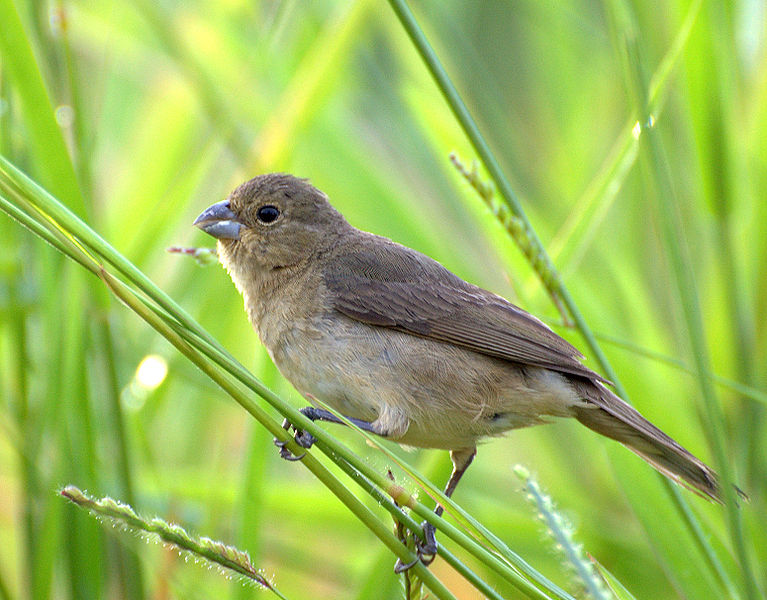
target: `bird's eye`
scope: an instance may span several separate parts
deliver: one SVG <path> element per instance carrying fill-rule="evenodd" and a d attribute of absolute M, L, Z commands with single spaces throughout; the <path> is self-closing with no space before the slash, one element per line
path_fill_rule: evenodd
<path fill-rule="evenodd" d="M 280 210 L 276 206 L 270 205 L 265 205 L 258 208 L 256 215 L 257 219 L 262 223 L 269 224 L 273 222 L 278 218 L 280 214 Z"/>

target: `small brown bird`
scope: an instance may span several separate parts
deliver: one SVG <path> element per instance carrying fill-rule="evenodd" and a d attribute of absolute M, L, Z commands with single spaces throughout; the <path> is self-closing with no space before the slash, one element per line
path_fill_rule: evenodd
<path fill-rule="evenodd" d="M 217 239 L 218 254 L 243 297 L 249 318 L 279 370 L 308 400 L 319 399 L 368 431 L 406 445 L 450 450 L 454 469 L 444 493 L 449 496 L 475 456 L 478 439 L 545 422 L 544 417 L 573 417 L 591 429 L 624 444 L 663 474 L 716 501 L 722 501 L 716 473 L 605 387 L 609 382 L 580 363 L 581 353 L 536 318 L 499 296 L 460 279 L 431 258 L 392 241 L 354 228 L 330 204 L 326 195 L 304 180 L 285 174 L 267 174 L 243 183 L 224 201 L 207 208 L 194 224 Z M 309 407 L 302 411 L 311 419 L 340 422 L 327 410 Z M 426 526 L 427 542 L 421 549 L 423 556 L 436 552 L 433 527 Z M 295 439 L 306 448 L 314 441 L 310 435 L 298 431 Z M 283 457 L 292 457 L 283 446 Z"/>

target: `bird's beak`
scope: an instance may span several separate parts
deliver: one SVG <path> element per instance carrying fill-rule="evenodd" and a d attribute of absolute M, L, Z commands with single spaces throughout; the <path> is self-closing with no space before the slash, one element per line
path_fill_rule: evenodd
<path fill-rule="evenodd" d="M 236 215 L 231 211 L 229 201 L 225 200 L 212 205 L 204 210 L 197 218 L 193 224 L 210 235 L 218 239 L 229 239 L 238 240 L 240 237 L 240 230 L 242 223 L 238 221 Z"/>

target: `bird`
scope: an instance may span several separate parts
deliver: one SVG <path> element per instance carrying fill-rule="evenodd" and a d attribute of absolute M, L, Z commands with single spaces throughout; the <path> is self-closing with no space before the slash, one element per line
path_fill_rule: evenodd
<path fill-rule="evenodd" d="M 476 455 L 478 441 L 515 429 L 549 422 L 551 417 L 571 417 L 593 431 L 623 444 L 669 478 L 716 502 L 722 502 L 721 487 L 715 472 L 610 390 L 610 382 L 583 364 L 581 352 L 537 318 L 498 295 L 461 279 L 432 258 L 392 240 L 354 228 L 330 203 L 329 197 L 306 180 L 283 172 L 254 176 L 200 214 L 193 224 L 216 239 L 219 259 L 243 297 L 246 314 L 279 371 L 311 403 L 323 402 L 366 431 L 406 446 L 449 450 L 453 469 L 444 491 L 449 498 Z M 418 556 L 427 563 L 437 550 L 434 527 L 426 522 Z M 342 423 L 331 411 L 310 405 L 301 411 L 312 420 Z M 295 441 L 307 449 L 315 441 L 309 433 L 296 430 Z M 279 441 L 283 458 L 296 459 Z M 439 503 L 434 511 L 440 516 L 444 508 Z"/>

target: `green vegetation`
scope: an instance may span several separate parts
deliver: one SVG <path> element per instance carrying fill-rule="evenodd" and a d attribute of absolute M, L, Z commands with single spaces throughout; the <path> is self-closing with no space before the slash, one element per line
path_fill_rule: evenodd
<path fill-rule="evenodd" d="M 178 525 L 162 530 L 190 551 L 242 558 L 287 598 L 569 598 L 590 593 L 599 598 L 760 598 L 767 589 L 767 450 L 767 237 L 767 21 L 757 2 L 581 3 L 419 1 L 358 2 L 137 2 L 0 0 L 0 507 L 0 599 L 277 597 L 180 558 L 176 550 L 101 524 L 58 494 L 67 484 L 127 504 L 101 502 L 132 527 Z M 517 432 L 483 445 L 438 527 L 442 553 L 429 570 L 418 565 L 404 577 L 392 573 L 396 558 L 409 563 L 413 544 L 407 532 L 427 517 L 451 467 L 446 452 L 405 450 L 352 429 L 306 423 L 319 442 L 299 464 L 281 461 L 271 442 L 286 414 L 296 421 L 304 402 L 277 373 L 246 320 L 240 298 L 226 274 L 203 253 L 195 260 L 166 248 L 211 245 L 191 224 L 197 214 L 250 175 L 284 170 L 311 179 L 355 225 L 420 249 L 467 279 L 507 297 L 550 322 L 645 415 L 749 494 L 750 504 L 717 506 L 667 482 L 633 454 L 569 421 Z"/>

